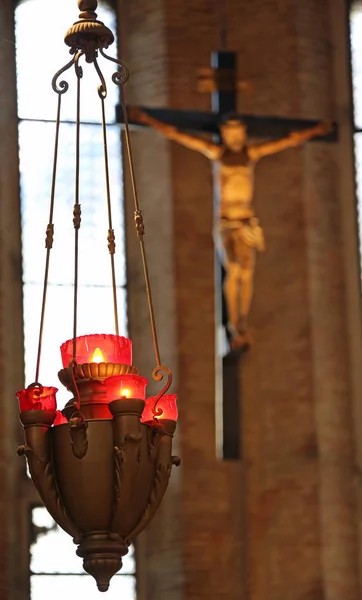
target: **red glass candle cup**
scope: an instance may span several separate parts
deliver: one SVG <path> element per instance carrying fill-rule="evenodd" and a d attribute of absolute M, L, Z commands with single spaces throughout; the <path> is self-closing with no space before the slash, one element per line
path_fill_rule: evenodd
<path fill-rule="evenodd" d="M 82 336 L 76 338 L 76 360 L 78 364 L 91 363 L 111 363 L 132 365 L 132 343 L 130 339 L 120 336 L 108 334 L 91 334 Z M 69 366 L 69 362 L 73 357 L 73 340 L 72 339 L 63 343 L 60 348 L 63 366 L 65 368 Z"/>
<path fill-rule="evenodd" d="M 148 380 L 142 376 L 134 375 L 119 375 L 117 376 L 112 376 L 106 379 L 105 383 L 107 391 L 107 401 L 110 402 L 119 399 L 135 399 L 144 400 L 146 393 L 146 387 Z"/>
<path fill-rule="evenodd" d="M 57 410 L 56 412 L 56 416 L 53 425 L 56 426 L 66 423 L 68 423 L 68 421 L 65 416 L 64 416 L 60 410 Z"/>
<path fill-rule="evenodd" d="M 160 414 L 154 415 L 156 396 L 152 397 L 146 399 L 145 407 L 142 414 L 141 421 L 143 423 L 152 423 L 155 417 L 159 420 L 166 419 L 174 421 L 177 421 L 178 417 L 177 400 L 177 394 L 166 394 L 161 397 L 156 407 L 156 412 Z"/>
<path fill-rule="evenodd" d="M 19 408 L 20 412 L 23 412 L 31 410 L 41 410 L 55 412 L 56 410 L 56 396 L 57 388 L 53 387 L 33 386 L 35 387 L 29 387 L 23 390 L 16 392 L 19 402 Z"/>

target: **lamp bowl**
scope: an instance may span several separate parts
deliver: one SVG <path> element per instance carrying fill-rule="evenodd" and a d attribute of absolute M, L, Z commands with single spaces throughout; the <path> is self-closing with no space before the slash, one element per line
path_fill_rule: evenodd
<path fill-rule="evenodd" d="M 158 508 L 167 488 L 172 467 L 179 462 L 172 455 L 172 434 L 160 428 L 142 424 L 140 420 L 145 401 L 137 399 L 112 401 L 112 419 L 84 419 L 80 413 L 74 415 L 70 422 L 51 427 L 35 423 L 24 428 L 26 443 L 19 453 L 26 455 L 33 481 L 46 507 L 56 522 L 71 535 L 79 546 L 77 552 L 83 559 L 83 567 L 96 579 L 98 587 L 102 592 L 108 589 L 110 578 L 121 568 L 122 558 L 131 542 L 148 524 Z"/>

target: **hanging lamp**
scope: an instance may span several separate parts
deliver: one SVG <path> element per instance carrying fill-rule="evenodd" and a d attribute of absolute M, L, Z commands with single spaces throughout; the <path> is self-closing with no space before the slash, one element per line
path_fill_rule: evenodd
<path fill-rule="evenodd" d="M 45 506 L 53 518 L 74 540 L 78 546 L 77 553 L 83 560 L 84 569 L 95 578 L 99 591 L 106 591 L 113 575 L 122 568 L 122 560 L 131 542 L 148 524 L 157 510 L 167 488 L 172 466 L 180 464 L 180 458 L 172 456 L 172 437 L 176 428 L 177 415 L 176 394 L 166 394 L 172 382 L 172 371 L 161 364 L 154 316 L 144 240 L 144 225 L 136 190 L 126 106 L 125 87 L 130 73 L 124 63 L 109 56 L 105 52 L 114 40 L 113 32 L 96 18 L 97 0 L 78 0 L 79 18 L 65 35 L 65 42 L 70 48 L 71 60 L 57 72 L 52 81 L 52 88 L 58 96 L 54 157 L 49 219 L 46 231 L 46 260 L 35 381 L 17 394 L 21 421 L 25 434 L 25 444 L 18 448 L 18 454 L 27 456 L 31 477 Z M 119 335 L 115 267 L 115 235 L 112 225 L 112 208 L 109 178 L 105 108 L 107 84 L 97 60 L 100 56 L 117 64 L 119 69 L 112 76 L 113 83 L 119 86 L 124 115 L 126 151 L 131 177 L 134 205 L 134 222 L 140 246 L 156 361 L 152 376 L 156 382 L 167 381 L 155 397 L 146 398 L 147 381 L 132 364 L 132 341 Z M 108 219 L 109 228 L 106 235 L 111 265 L 115 334 L 93 334 L 77 337 L 78 285 L 78 251 L 81 240 L 81 206 L 79 200 L 81 86 L 84 62 L 93 65 L 99 77 L 98 94 L 101 106 Z M 73 212 L 74 238 L 74 290 L 73 337 L 61 345 L 62 368 L 59 372 L 59 381 L 74 395 L 62 411 L 57 410 L 56 387 L 39 383 L 39 376 L 51 250 L 54 236 L 53 220 L 62 98 L 70 86 L 60 76 L 73 66 L 77 89 L 76 106 L 76 128 L 75 200 Z"/>

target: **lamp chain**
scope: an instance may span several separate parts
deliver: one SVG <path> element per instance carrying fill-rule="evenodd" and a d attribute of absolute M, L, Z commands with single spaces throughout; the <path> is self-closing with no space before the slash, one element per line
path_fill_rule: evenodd
<path fill-rule="evenodd" d="M 56 125 L 55 143 L 49 221 L 46 231 L 46 258 L 40 327 L 35 381 L 38 381 L 39 374 L 45 311 L 47 290 L 49 274 L 50 253 L 53 243 L 54 230 L 53 219 L 58 153 L 61 104 L 61 97 L 70 87 L 66 81 L 57 82 L 60 75 L 74 64 L 77 78 L 76 121 L 76 145 L 75 200 L 73 212 L 73 221 L 75 233 L 74 258 L 73 346 L 73 361 L 76 361 L 76 349 L 78 302 L 79 246 L 79 231 L 81 223 L 81 206 L 79 200 L 80 152 L 80 85 L 83 73 L 78 61 L 85 52 L 81 50 L 74 54 L 73 59 L 55 74 L 51 85 L 58 96 L 58 105 Z M 154 379 L 162 380 L 162 371 L 166 371 L 168 376 L 168 388 L 172 377 L 168 368 L 161 365 L 154 311 L 144 239 L 145 229 L 136 186 L 128 119 L 125 87 L 129 74 L 128 70 L 124 63 L 105 54 L 103 48 L 99 48 L 99 52 L 108 60 L 114 62 L 121 67 L 121 71 L 114 73 L 112 79 L 115 84 L 120 86 L 121 105 L 123 110 L 126 147 L 131 183 L 134 206 L 134 221 L 137 235 L 139 239 L 152 334 L 156 363 L 153 375 Z M 112 221 L 106 125 L 104 100 L 107 94 L 106 84 L 95 57 L 93 61 L 101 81 L 98 91 L 101 100 L 105 171 L 108 215 L 108 246 L 111 262 L 114 311 L 116 335 L 119 335 L 116 282 L 114 257 L 115 249 L 115 238 Z"/>

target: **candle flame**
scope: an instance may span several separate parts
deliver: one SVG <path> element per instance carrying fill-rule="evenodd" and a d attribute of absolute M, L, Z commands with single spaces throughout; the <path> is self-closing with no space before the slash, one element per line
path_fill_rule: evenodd
<path fill-rule="evenodd" d="M 131 391 L 128 389 L 121 389 L 120 392 L 120 396 L 122 397 L 129 398 L 131 394 Z"/>
<path fill-rule="evenodd" d="M 91 362 L 96 363 L 100 363 L 105 362 L 105 359 L 102 351 L 97 347 L 94 352 L 92 358 Z"/>

